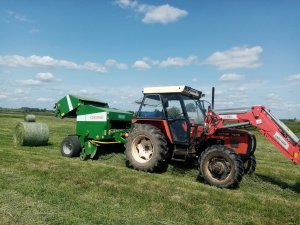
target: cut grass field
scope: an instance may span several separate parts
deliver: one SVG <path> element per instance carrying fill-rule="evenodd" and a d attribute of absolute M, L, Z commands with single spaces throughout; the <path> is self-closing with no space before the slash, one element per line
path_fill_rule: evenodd
<path fill-rule="evenodd" d="M 257 170 L 253 176 L 244 176 L 239 189 L 234 190 L 220 189 L 207 185 L 196 180 L 198 173 L 196 168 L 186 167 L 177 164 L 169 166 L 167 172 L 160 174 L 143 173 L 126 168 L 121 148 L 102 149 L 98 160 L 81 161 L 77 158 L 68 158 L 62 157 L 59 150 L 61 141 L 66 135 L 75 133 L 75 121 L 71 119 L 60 120 L 51 115 L 37 114 L 37 122 L 43 122 L 48 124 L 50 135 L 49 145 L 41 147 L 16 147 L 13 143 L 13 135 L 16 124 L 24 119 L 24 115 L 20 113 L 0 113 L 0 224 L 31 224 L 128 224 L 277 224 L 300 224 L 300 167 L 293 164 L 265 139 L 257 134 L 258 144 L 256 153 L 257 163 Z M 289 126 L 300 136 L 300 122 L 290 122 Z"/>

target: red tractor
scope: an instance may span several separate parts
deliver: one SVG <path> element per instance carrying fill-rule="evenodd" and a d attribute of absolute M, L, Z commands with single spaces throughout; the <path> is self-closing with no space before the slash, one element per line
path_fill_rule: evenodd
<path fill-rule="evenodd" d="M 125 154 L 127 166 L 141 171 L 150 172 L 158 172 L 164 170 L 167 166 L 169 159 L 177 161 L 185 161 L 189 158 L 198 158 L 199 170 L 199 175 L 203 180 L 211 185 L 223 188 L 233 188 L 238 186 L 244 174 L 251 173 L 255 171 L 256 164 L 255 157 L 256 140 L 254 135 L 247 131 L 240 129 L 249 126 L 257 127 L 262 134 L 268 139 L 285 155 L 296 163 L 300 163 L 299 153 L 300 151 L 300 143 L 299 138 L 262 106 L 255 106 L 250 108 L 216 111 L 210 106 L 206 108 L 207 101 L 201 99 L 204 95 L 199 91 L 186 86 L 169 86 L 165 87 L 154 87 L 144 88 L 144 96 L 137 114 L 136 118 L 132 120 L 134 127 L 128 135 L 125 146 Z M 224 126 L 224 121 L 232 121 L 237 123 L 229 123 Z"/>

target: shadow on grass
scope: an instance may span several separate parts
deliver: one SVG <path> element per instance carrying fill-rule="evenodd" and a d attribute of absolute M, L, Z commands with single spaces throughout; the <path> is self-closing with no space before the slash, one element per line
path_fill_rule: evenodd
<path fill-rule="evenodd" d="M 172 174 L 180 176 L 183 176 L 189 173 L 193 170 L 197 170 L 197 163 L 195 163 L 193 159 L 189 159 L 185 162 L 170 161 L 168 162 L 170 166 L 169 170 Z"/>
<path fill-rule="evenodd" d="M 116 154 L 120 153 L 124 153 L 125 149 L 124 145 L 122 144 L 106 144 L 108 145 L 103 145 L 98 147 L 97 150 L 97 152 L 93 159 L 94 160 L 106 160 L 111 158 Z"/>
<path fill-rule="evenodd" d="M 56 145 L 52 142 L 48 142 L 47 145 L 44 146 L 52 146 Z"/>
<path fill-rule="evenodd" d="M 298 181 L 293 185 L 287 183 L 278 179 L 259 174 L 256 173 L 256 176 L 260 178 L 263 181 L 279 187 L 282 189 L 288 189 L 297 193 L 300 193 L 300 183 Z"/>

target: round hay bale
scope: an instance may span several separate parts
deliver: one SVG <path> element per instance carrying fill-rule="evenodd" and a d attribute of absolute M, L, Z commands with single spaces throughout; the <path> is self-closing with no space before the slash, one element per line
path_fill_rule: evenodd
<path fill-rule="evenodd" d="M 35 123 L 23 122 L 19 122 L 16 126 L 15 130 L 14 141 L 16 145 L 25 146 L 41 146 L 46 145 L 48 144 L 49 134 L 49 130 L 47 125 L 43 123 Z"/>
<path fill-rule="evenodd" d="M 36 118 L 35 115 L 31 114 L 27 114 L 26 116 L 25 114 L 24 121 L 27 122 L 36 122 Z"/>

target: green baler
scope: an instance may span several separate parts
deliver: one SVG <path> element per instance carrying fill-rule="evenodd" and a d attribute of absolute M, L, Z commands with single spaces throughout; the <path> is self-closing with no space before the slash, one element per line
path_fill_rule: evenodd
<path fill-rule="evenodd" d="M 122 111 L 117 109 L 109 108 L 108 104 L 97 100 L 73 95 L 67 95 L 58 101 L 55 105 L 56 113 L 56 117 L 64 118 L 67 117 L 76 118 L 76 135 L 68 135 L 63 141 L 61 145 L 61 151 L 64 156 L 72 157 L 80 155 L 81 159 L 93 158 L 97 151 L 97 146 L 104 144 L 111 144 L 120 143 L 124 144 L 126 141 L 125 139 L 127 132 L 131 127 L 131 121 L 133 117 L 133 113 Z"/>

